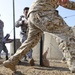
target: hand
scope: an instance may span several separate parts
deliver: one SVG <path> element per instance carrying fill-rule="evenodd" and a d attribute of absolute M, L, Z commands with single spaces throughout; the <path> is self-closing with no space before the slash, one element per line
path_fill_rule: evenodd
<path fill-rule="evenodd" d="M 57 4 L 59 5 L 66 6 L 68 1 L 70 0 L 59 0 Z"/>
<path fill-rule="evenodd" d="M 24 17 L 25 16 L 21 15 L 19 20 L 23 20 L 21 19 L 24 18 Z"/>

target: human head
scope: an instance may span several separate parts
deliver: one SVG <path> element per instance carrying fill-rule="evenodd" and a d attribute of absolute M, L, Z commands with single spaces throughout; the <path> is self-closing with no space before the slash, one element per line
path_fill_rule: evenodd
<path fill-rule="evenodd" d="M 26 17 L 29 10 L 29 7 L 25 7 L 23 10 L 24 15 L 26 15 Z"/>

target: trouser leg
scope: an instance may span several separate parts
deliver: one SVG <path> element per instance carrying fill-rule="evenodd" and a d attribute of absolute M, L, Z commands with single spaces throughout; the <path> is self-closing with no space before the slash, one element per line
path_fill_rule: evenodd
<path fill-rule="evenodd" d="M 66 58 L 66 61 L 69 68 L 71 71 L 75 71 L 75 47 L 74 47 L 75 46 L 75 38 L 74 38 L 74 33 L 73 30 L 70 27 L 65 24 L 65 25 L 62 26 L 57 28 L 59 28 L 51 31 L 53 33 L 56 35 L 56 34 L 60 34 L 60 35 L 57 35 L 56 40 L 57 41 L 59 48 L 62 52 L 65 58 Z M 62 38 L 64 36 L 64 38 Z M 58 38 L 59 37 L 59 38 Z M 65 39 L 64 39 L 65 38 Z"/>
<path fill-rule="evenodd" d="M 61 28 L 59 27 L 60 31 L 57 31 L 55 32 L 55 31 L 53 33 L 56 33 L 57 34 L 57 33 L 60 33 L 60 35 L 56 35 L 59 36 L 56 38 L 56 41 L 57 41 L 60 50 L 62 50 L 62 52 L 65 58 L 66 58 L 66 61 L 69 68 L 71 71 L 75 71 L 75 37 L 74 37 L 74 33 L 73 30 L 69 27 L 67 25 L 62 26 Z M 65 39 L 61 37 L 65 36 Z M 60 32 L 61 32 L 61 33 Z M 59 37 L 59 38 L 58 38 Z"/>
<path fill-rule="evenodd" d="M 38 43 L 40 38 L 41 38 L 42 34 L 42 33 L 39 29 L 38 32 L 36 28 L 35 30 L 37 31 L 34 33 L 31 31 L 28 36 L 28 39 L 22 44 L 14 55 L 9 58 L 9 60 L 12 60 L 12 62 L 15 61 L 17 61 L 21 59 L 28 51 Z"/>
<path fill-rule="evenodd" d="M 3 46 L 3 50 L 6 54 L 6 60 L 8 60 L 8 51 L 6 46 L 5 45 L 4 43 Z"/>
<path fill-rule="evenodd" d="M 1 56 L 1 54 L 3 47 L 2 43 L 1 41 L 0 48 L 1 46 L 0 51 L 0 57 L 2 60 Z"/>
<path fill-rule="evenodd" d="M 74 41 L 74 33 L 72 29 L 71 30 L 71 26 L 70 28 L 61 17 L 54 11 L 49 11 L 41 12 L 43 11 L 39 12 L 35 12 L 30 14 L 30 19 L 32 22 L 33 24 L 34 22 L 34 25 L 43 31 L 46 31 L 50 33 L 59 34 L 64 34 L 61 36 L 65 36 L 65 39 L 58 35 L 57 34 L 56 40 L 58 44 L 60 49 L 61 49 L 63 53 L 65 58 L 66 58 L 67 62 L 68 65 L 70 70 L 71 70 L 70 66 L 73 66 L 74 63 L 73 62 L 75 61 L 74 57 L 75 59 L 74 54 L 75 56 L 75 47 L 72 45 L 75 44 Z"/>
<path fill-rule="evenodd" d="M 16 66 L 14 65 L 18 64 L 19 60 L 33 47 L 38 43 L 43 33 L 41 30 L 36 27 L 31 25 L 29 29 L 29 32 L 27 40 L 23 42 L 23 44 L 19 47 L 14 55 L 9 58 L 9 60 L 4 62 L 4 66 L 11 69 L 12 70 L 13 70 L 11 66 L 10 65 Z"/>
<path fill-rule="evenodd" d="M 62 34 L 52 34 L 53 38 L 55 39 L 57 43 L 59 48 L 63 54 L 63 55 L 66 60 L 68 66 L 71 71 L 75 71 L 75 43 L 73 38 L 68 38 L 70 37 L 65 36 Z"/>

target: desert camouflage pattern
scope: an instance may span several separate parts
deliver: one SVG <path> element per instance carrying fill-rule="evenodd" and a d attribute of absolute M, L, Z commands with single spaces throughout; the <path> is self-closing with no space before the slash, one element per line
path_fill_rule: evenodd
<path fill-rule="evenodd" d="M 4 62 L 4 66 L 11 69 L 12 71 L 15 67 L 15 66 L 22 57 L 33 47 L 36 45 L 42 36 L 44 31 L 48 32 L 53 33 L 54 39 L 55 37 L 57 44 L 58 42 L 59 48 L 62 52 L 64 56 L 65 57 L 70 70 L 75 71 L 75 50 L 74 52 L 75 48 L 74 46 L 75 44 L 75 40 L 73 30 L 72 31 L 71 27 L 68 26 L 59 14 L 57 10 L 55 9 L 59 6 L 58 3 L 59 0 L 36 0 L 32 5 L 30 9 L 29 10 L 28 17 L 29 15 L 28 19 L 29 31 L 27 40 L 22 44 L 15 54 L 11 57 L 10 58 L 9 60 Z M 68 1 L 66 5 L 66 6 L 63 7 L 70 9 L 75 10 L 75 2 L 69 1 Z M 62 36 L 58 35 L 56 34 L 61 34 Z M 61 37 L 64 36 L 66 38 Z M 11 68 L 13 67 L 14 65 L 14 68 Z M 9 65 L 12 65 L 12 67 L 11 66 Z"/>
<path fill-rule="evenodd" d="M 56 10 L 54 9 L 58 8 L 59 5 L 57 4 L 59 0 L 36 0 L 32 5 L 30 9 L 29 8 L 29 13 L 33 11 L 45 11 Z M 63 7 L 70 9 L 75 10 L 75 2 L 69 1 L 68 1 L 66 6 Z"/>

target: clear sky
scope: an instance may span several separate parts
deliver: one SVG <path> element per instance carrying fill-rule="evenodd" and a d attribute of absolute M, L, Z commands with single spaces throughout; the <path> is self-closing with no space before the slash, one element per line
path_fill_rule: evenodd
<path fill-rule="evenodd" d="M 0 15 L 1 13 L 0 20 L 1 18 L 4 22 L 4 35 L 6 35 L 6 34 L 11 32 L 10 37 L 11 38 L 13 38 L 13 0 L 0 0 Z M 58 11 L 59 9 L 59 14 L 61 15 L 65 21 L 69 26 L 74 26 L 75 24 L 75 10 L 69 10 L 64 8 L 60 6 L 60 7 L 57 8 Z M 15 2 L 15 21 L 17 21 L 21 14 L 22 16 L 23 13 L 23 8 L 27 6 L 30 7 L 33 1 L 36 1 L 34 0 L 14 0 Z M 20 28 L 15 28 L 16 30 L 16 38 L 20 38 L 19 37 Z M 67 17 L 68 16 L 72 16 L 71 17 Z M 71 0 L 74 1 L 75 1 L 75 0 Z M 64 18 L 65 17 L 66 17 L 68 18 Z M 73 15 L 74 15 L 74 16 L 73 17 Z"/>

